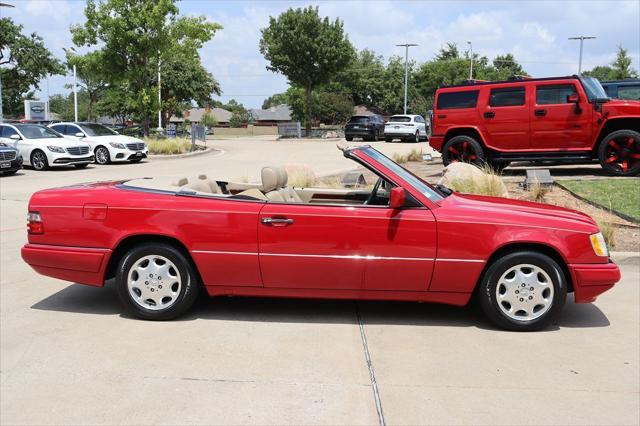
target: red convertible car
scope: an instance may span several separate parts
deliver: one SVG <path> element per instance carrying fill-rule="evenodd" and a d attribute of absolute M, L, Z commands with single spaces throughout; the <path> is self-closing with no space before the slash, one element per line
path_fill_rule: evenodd
<path fill-rule="evenodd" d="M 153 320 L 170 320 L 188 311 L 202 285 L 210 295 L 367 299 L 417 301 L 464 305 L 475 295 L 487 316 L 502 329 L 533 330 L 546 326 L 562 308 L 568 292 L 574 292 L 576 303 L 591 302 L 621 279 L 618 267 L 610 261 L 606 244 L 594 221 L 586 214 L 542 204 L 454 193 L 443 187 L 433 187 L 371 147 L 342 148 L 344 155 L 372 171 L 379 177 L 371 189 L 290 188 L 284 168 L 266 166 L 261 173 L 262 184 L 251 185 L 212 180 L 203 175 L 169 180 L 154 178 L 85 184 L 36 192 L 29 201 L 28 242 L 22 249 L 22 258 L 40 274 L 97 287 L 114 278 L 123 305 L 137 317 Z"/>

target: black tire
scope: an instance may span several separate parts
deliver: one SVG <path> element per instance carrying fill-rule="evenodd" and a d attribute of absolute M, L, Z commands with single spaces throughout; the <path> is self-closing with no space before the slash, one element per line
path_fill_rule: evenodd
<path fill-rule="evenodd" d="M 111 163 L 110 154 L 107 148 L 103 146 L 99 146 L 95 149 L 94 153 L 95 157 L 95 162 L 96 164 L 105 165 Z"/>
<path fill-rule="evenodd" d="M 345 136 L 346 141 L 352 141 L 353 139 L 353 137 L 351 136 Z"/>
<path fill-rule="evenodd" d="M 116 273 L 116 286 L 119 297 L 126 310 L 136 317 L 147 320 L 156 320 L 160 321 L 173 319 L 185 313 L 193 304 L 197 298 L 199 286 L 196 272 L 192 264 L 181 251 L 170 245 L 161 243 L 145 243 L 131 249 L 120 260 Z M 129 274 L 136 263 L 147 256 L 156 256 L 166 258 L 176 266 L 174 273 L 180 280 L 179 290 L 176 290 L 177 294 L 168 307 L 163 309 L 154 310 L 143 306 L 134 300 L 129 290 L 128 283 Z M 160 288 L 155 290 L 159 292 L 162 287 L 162 277 L 154 282 L 150 281 L 146 286 L 149 291 L 154 291 L 150 288 L 156 284 Z"/>
<path fill-rule="evenodd" d="M 17 173 L 18 169 L 10 171 L 2 172 L 0 175 L 8 176 L 13 175 Z"/>
<path fill-rule="evenodd" d="M 640 174 L 640 132 L 632 130 L 624 129 L 610 133 L 601 142 L 598 151 L 598 159 L 602 168 L 607 174 L 615 176 L 634 176 Z"/>
<path fill-rule="evenodd" d="M 534 251 L 520 251 L 505 255 L 492 263 L 484 273 L 476 291 L 476 296 L 482 309 L 487 317 L 496 325 L 501 328 L 514 331 L 533 331 L 545 328 L 555 319 L 566 301 L 567 283 L 563 270 L 557 262 L 548 256 Z M 553 289 L 552 297 L 550 288 L 536 294 L 537 288 L 531 287 L 532 291 L 527 288 L 529 284 L 523 289 L 518 288 L 512 292 L 517 294 L 519 290 L 523 291 L 518 295 L 509 293 L 510 289 L 498 283 L 502 276 L 514 268 L 522 267 L 525 271 L 529 265 L 542 269 L 547 276 L 538 273 L 535 277 L 542 277 L 545 281 L 550 278 Z M 512 306 L 505 301 L 499 302 L 496 289 L 501 286 L 498 292 L 505 290 L 506 296 L 518 298 L 515 302 L 528 306 L 529 299 L 533 299 L 533 303 L 546 292 L 550 301 L 547 307 L 539 309 L 537 313 L 532 309 L 531 318 L 521 315 L 523 319 L 515 319 L 508 316 L 502 309 L 517 309 L 517 306 Z M 516 317 L 518 312 L 528 315 L 524 309 L 511 314 Z M 518 276 L 514 275 L 515 286 L 519 285 Z M 543 305 L 535 305 L 536 308 Z M 543 313 L 538 312 L 545 309 Z M 536 272 L 529 268 L 534 273 Z"/>
<path fill-rule="evenodd" d="M 30 162 L 32 167 L 36 170 L 40 171 L 47 170 L 49 167 L 48 163 L 48 159 L 46 155 L 42 150 L 36 149 L 31 153 L 31 157 Z"/>
<path fill-rule="evenodd" d="M 495 160 L 490 158 L 487 163 L 493 170 L 499 173 L 501 173 L 504 169 L 510 165 L 510 161 L 497 161 Z"/>
<path fill-rule="evenodd" d="M 479 165 L 485 164 L 485 153 L 480 143 L 470 136 L 460 135 L 452 138 L 444 144 L 442 151 L 442 158 L 444 166 L 446 166 L 453 162 L 459 161 Z"/>
<path fill-rule="evenodd" d="M 371 141 L 377 142 L 379 140 L 379 136 L 377 131 L 374 130 L 374 132 L 371 138 Z"/>
<path fill-rule="evenodd" d="M 74 166 L 78 169 L 83 169 L 87 167 L 88 165 L 88 163 L 84 163 L 86 164 L 75 164 Z"/>
<path fill-rule="evenodd" d="M 389 143 L 392 142 L 393 139 L 389 137 L 385 137 L 385 142 Z"/>

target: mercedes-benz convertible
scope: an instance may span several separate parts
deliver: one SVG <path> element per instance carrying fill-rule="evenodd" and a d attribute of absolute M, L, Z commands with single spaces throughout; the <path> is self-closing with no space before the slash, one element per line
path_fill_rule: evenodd
<path fill-rule="evenodd" d="M 28 242 L 22 249 L 22 257 L 36 272 L 59 279 L 99 287 L 112 278 L 125 308 L 138 318 L 167 321 L 189 310 L 202 287 L 211 295 L 388 300 L 431 302 L 463 306 L 475 296 L 486 315 L 499 327 L 512 330 L 535 330 L 546 326 L 561 310 L 570 291 L 578 304 L 591 302 L 621 279 L 618 267 L 610 259 L 605 241 L 595 222 L 583 213 L 542 204 L 499 198 L 458 194 L 444 187 L 432 186 L 369 146 L 350 147 L 341 147 L 343 154 L 378 176 L 374 186 L 364 189 L 302 188 L 288 186 L 287 172 L 281 167 L 262 168 L 260 184 L 226 182 L 203 175 L 93 183 L 39 191 L 30 199 L 28 217 Z"/>

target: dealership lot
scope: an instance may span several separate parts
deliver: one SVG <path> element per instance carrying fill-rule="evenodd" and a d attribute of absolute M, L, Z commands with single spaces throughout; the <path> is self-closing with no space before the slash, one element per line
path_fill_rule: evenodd
<path fill-rule="evenodd" d="M 318 174 L 332 174 L 352 167 L 329 142 L 273 142 L 257 139 L 215 141 L 216 151 L 198 156 L 139 163 L 42 172 L 28 170 L 0 181 L 1 203 L 0 229 L 1 391 L 0 423 L 6 424 L 113 423 L 138 424 L 258 424 L 271 423 L 376 424 L 381 416 L 389 424 L 427 423 L 436 424 L 637 424 L 640 420 L 640 344 L 639 305 L 640 257 L 620 257 L 623 281 L 592 305 L 575 305 L 570 299 L 556 326 L 540 333 L 511 333 L 495 330 L 472 308 L 403 303 L 225 298 L 201 299 L 193 311 L 179 320 L 165 323 L 144 322 L 123 315 L 112 284 L 103 289 L 74 285 L 38 275 L 20 260 L 19 248 L 26 240 L 24 226 L 28 197 L 38 189 L 87 181 L 147 176 L 179 176 L 200 172 L 225 179 L 256 178 L 260 166 L 271 163 L 311 163 Z M 389 154 L 419 147 L 428 152 L 426 144 L 372 144 Z M 372 372 L 377 384 L 377 399 L 372 384 Z"/>

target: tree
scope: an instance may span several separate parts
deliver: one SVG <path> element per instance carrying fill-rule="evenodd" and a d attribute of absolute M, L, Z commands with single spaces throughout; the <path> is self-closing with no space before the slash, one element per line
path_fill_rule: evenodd
<path fill-rule="evenodd" d="M 312 91 L 320 85 L 328 83 L 339 72 L 345 69 L 354 57 L 354 49 L 344 32 L 342 22 L 338 19 L 331 23 L 327 17 L 321 18 L 318 12 L 318 8 L 309 7 L 304 9 L 290 9 L 283 13 L 278 18 L 270 17 L 269 26 L 261 30 L 262 36 L 259 45 L 260 51 L 269 62 L 267 69 L 285 75 L 292 84 L 305 88 L 307 119 L 305 126 L 308 133 L 311 128 Z"/>
<path fill-rule="evenodd" d="M 342 93 L 328 92 L 323 89 L 315 91 L 313 94 L 311 117 L 307 117 L 306 100 L 306 92 L 304 88 L 298 87 L 291 87 L 286 91 L 287 103 L 291 110 L 293 118 L 298 121 L 331 124 L 340 124 L 346 122 L 349 117 L 353 114 L 353 103 L 350 96 Z"/>
<path fill-rule="evenodd" d="M 595 78 L 601 81 L 605 81 L 615 79 L 612 77 L 613 73 L 613 69 L 609 66 L 595 66 L 592 70 L 581 73 L 586 76 L 596 77 Z"/>
<path fill-rule="evenodd" d="M 70 93 L 65 95 L 57 94 L 52 95 L 49 99 L 49 111 L 56 114 L 61 121 L 75 121 L 75 115 L 73 93 Z M 84 89 L 80 89 L 77 94 L 78 98 L 78 114 L 80 118 L 87 115 L 89 107 L 89 95 Z"/>
<path fill-rule="evenodd" d="M 2 82 L 2 97 L 3 113 L 15 116 L 20 115 L 24 110 L 23 101 L 32 89 L 39 89 L 40 81 L 49 75 L 64 74 L 64 68 L 59 60 L 55 58 L 52 54 L 44 45 L 43 39 L 35 33 L 28 35 L 22 34 L 23 26 L 15 24 L 11 18 L 0 18 L 0 78 Z"/>
<path fill-rule="evenodd" d="M 244 110 L 237 110 L 233 111 L 232 115 L 229 122 L 231 128 L 232 127 L 237 128 L 248 123 L 250 118 L 247 110 L 243 109 Z"/>
<path fill-rule="evenodd" d="M 336 76 L 335 83 L 330 85 L 333 91 L 345 93 L 350 95 L 356 105 L 379 106 L 384 98 L 384 89 L 385 67 L 383 57 L 368 49 L 365 49 L 359 52 L 355 60 L 350 64 L 348 68 L 341 72 Z"/>
<path fill-rule="evenodd" d="M 130 103 L 130 99 L 129 92 L 126 85 L 112 85 L 104 90 L 100 99 L 96 106 L 97 113 L 105 116 L 114 117 L 118 123 L 125 124 L 126 119 L 132 117 L 135 112 L 134 108 Z"/>
<path fill-rule="evenodd" d="M 201 124 L 202 124 L 207 127 L 213 127 L 217 126 L 218 123 L 216 118 L 213 114 L 209 112 L 205 112 L 202 117 L 201 120 Z"/>
<path fill-rule="evenodd" d="M 619 44 L 616 59 L 611 63 L 612 72 L 610 76 L 612 79 L 619 80 L 630 78 L 638 78 L 638 72 L 631 67 L 632 59 L 628 55 L 626 50 Z"/>
<path fill-rule="evenodd" d="M 272 107 L 284 104 L 287 104 L 288 101 L 286 93 L 279 93 L 271 96 L 264 100 L 262 105 L 262 109 L 268 109 Z"/>
<path fill-rule="evenodd" d="M 181 49 L 195 57 L 204 43 L 210 40 L 221 26 L 215 23 L 207 22 L 204 16 L 181 17 L 174 0 L 105 0 L 98 3 L 94 0 L 88 0 L 85 9 L 86 22 L 82 25 L 74 25 L 71 29 L 73 41 L 77 46 L 102 46 L 102 67 L 110 85 L 127 88 L 125 104 L 141 118 L 145 134 L 149 134 L 150 118 L 159 108 L 157 97 L 158 82 L 157 77 L 159 63 L 170 61 L 171 55 Z"/>

